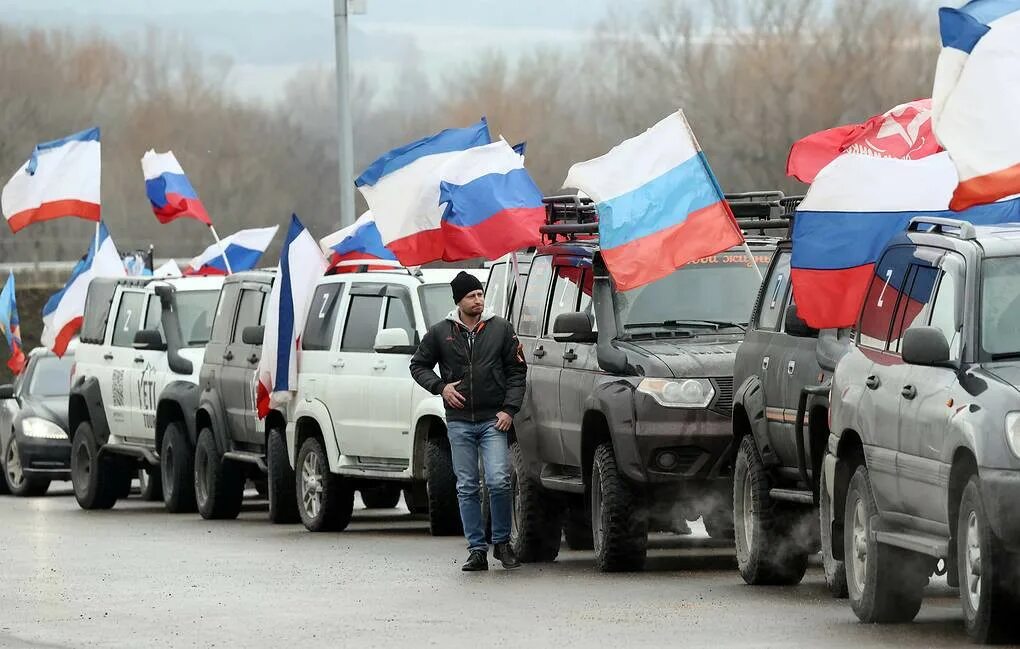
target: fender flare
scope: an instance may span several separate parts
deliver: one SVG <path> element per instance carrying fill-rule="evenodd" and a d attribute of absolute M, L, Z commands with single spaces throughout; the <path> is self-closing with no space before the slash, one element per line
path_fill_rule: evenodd
<path fill-rule="evenodd" d="M 321 431 L 329 465 L 331 472 L 337 472 L 340 463 L 339 439 L 329 411 L 323 401 L 317 400 L 302 400 L 294 405 L 291 416 L 288 420 L 287 433 L 288 448 L 293 448 L 295 463 L 297 456 L 297 424 L 304 418 L 309 418 L 315 421 Z"/>
<path fill-rule="evenodd" d="M 610 380 L 595 383 L 592 394 L 586 398 L 584 412 L 596 411 L 603 415 L 608 425 L 610 435 L 619 469 L 630 479 L 643 483 L 647 481 L 646 471 L 637 446 L 636 433 L 636 419 L 634 393 L 636 386 L 633 382 L 634 377 L 610 377 Z M 584 430 L 581 438 L 585 438 Z"/>
<path fill-rule="evenodd" d="M 198 427 L 198 411 L 202 412 L 208 418 L 218 452 L 221 455 L 231 449 L 231 441 L 221 397 L 215 389 L 208 389 L 201 392 L 196 410 L 195 425 L 196 431 L 195 436 L 197 443 Z"/>
<path fill-rule="evenodd" d="M 90 376 L 77 378 L 69 393 L 68 432 L 72 439 L 79 424 L 85 421 L 90 421 L 98 446 L 107 443 L 110 433 L 109 426 L 104 406 L 100 385 L 98 379 Z"/>
<path fill-rule="evenodd" d="M 759 376 L 750 376 L 743 382 L 734 394 L 734 403 L 740 405 L 746 413 L 754 440 L 765 466 L 773 466 L 779 464 L 779 459 L 773 450 L 768 432 L 767 420 L 765 411 L 764 392 Z"/>
<path fill-rule="evenodd" d="M 429 436 L 428 431 L 430 427 L 422 424 L 427 418 L 442 422 L 445 431 L 445 408 L 441 396 L 430 396 L 423 399 L 417 404 L 413 418 L 413 427 L 414 435 L 412 453 L 409 464 L 412 475 L 415 479 L 425 479 L 425 444 Z"/>
<path fill-rule="evenodd" d="M 185 431 L 193 449 L 197 440 L 196 416 L 200 395 L 199 385 L 186 381 L 175 381 L 166 385 L 160 394 L 157 403 L 155 431 L 157 448 L 161 446 L 162 435 L 167 424 L 175 417 L 173 413 L 175 408 L 180 410 L 181 416 L 185 425 Z"/>

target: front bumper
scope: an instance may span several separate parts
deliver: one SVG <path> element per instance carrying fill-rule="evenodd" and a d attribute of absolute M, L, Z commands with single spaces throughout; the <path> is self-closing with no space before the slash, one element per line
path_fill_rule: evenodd
<path fill-rule="evenodd" d="M 1020 479 L 1020 470 L 980 469 L 982 500 L 989 523 L 996 536 L 1009 551 L 1020 551 Z"/>
<path fill-rule="evenodd" d="M 24 475 L 31 478 L 49 478 L 55 480 L 70 480 L 70 459 L 71 445 L 69 440 L 60 440 L 29 437 L 19 433 L 17 438 Z"/>

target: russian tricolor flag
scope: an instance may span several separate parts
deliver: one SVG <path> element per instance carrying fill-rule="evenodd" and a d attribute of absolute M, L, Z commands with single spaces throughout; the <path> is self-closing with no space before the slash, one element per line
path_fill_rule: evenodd
<path fill-rule="evenodd" d="M 146 152 L 141 161 L 147 195 L 157 220 L 165 224 L 182 217 L 192 218 L 211 226 L 211 220 L 205 208 L 172 151 L 157 153 L 151 149 Z"/>
<path fill-rule="evenodd" d="M 884 270 L 875 268 L 879 254 L 893 236 L 905 230 L 911 219 L 918 216 L 958 218 L 977 224 L 1020 222 L 1020 199 L 975 207 L 959 213 L 947 209 L 959 177 L 947 152 L 916 160 L 889 159 L 857 154 L 845 154 L 837 158 L 820 172 L 796 212 L 793 231 L 792 276 L 794 295 L 800 317 L 816 329 L 855 326 L 864 297 L 873 281 L 885 282 L 894 293 L 900 290 L 903 278 L 886 276 Z"/>
<path fill-rule="evenodd" d="M 229 260 L 231 272 L 237 272 L 254 269 L 262 255 L 270 245 L 277 231 L 279 226 L 270 227 L 241 230 L 209 246 L 199 255 L 192 259 L 183 271 L 183 275 L 227 275 L 228 271 L 224 256 Z"/>
<path fill-rule="evenodd" d="M 603 258 L 619 290 L 630 290 L 666 276 L 689 262 L 719 253 L 744 242 L 743 234 L 682 112 L 678 111 L 638 136 L 625 141 L 601 157 L 573 165 L 563 186 L 580 189 L 595 201 L 599 216 L 600 247 Z"/>
<path fill-rule="evenodd" d="M 100 221 L 100 191 L 101 161 L 99 128 L 92 128 L 57 140 L 42 143 L 36 146 L 29 160 L 17 171 L 3 188 L 0 206 L 10 228 L 15 233 L 30 224 L 65 217 L 76 217 L 92 221 Z"/>
<path fill-rule="evenodd" d="M 441 171 L 445 164 L 464 150 L 488 144 L 491 140 L 486 120 L 482 118 L 479 122 L 467 128 L 449 129 L 388 152 L 373 163 L 356 180 L 356 184 L 365 198 L 375 218 L 383 242 L 405 266 L 414 266 L 444 258 L 443 239 L 441 223 L 444 210 L 440 205 Z"/>
<path fill-rule="evenodd" d="M 950 207 L 956 211 L 1020 194 L 1020 42 L 1020 0 L 972 0 L 960 9 L 942 8 L 940 12 L 940 28 L 943 47 L 938 62 L 933 93 L 933 125 L 936 136 L 951 156 L 959 175 L 959 183 L 954 192 Z"/>
<path fill-rule="evenodd" d="M 397 258 L 382 242 L 381 236 L 370 211 L 367 211 L 359 217 L 353 225 L 344 228 L 320 240 L 320 246 L 329 259 L 330 267 L 336 267 L 341 262 L 386 260 L 396 262 Z M 356 270 L 358 266 L 349 266 L 350 271 Z"/>

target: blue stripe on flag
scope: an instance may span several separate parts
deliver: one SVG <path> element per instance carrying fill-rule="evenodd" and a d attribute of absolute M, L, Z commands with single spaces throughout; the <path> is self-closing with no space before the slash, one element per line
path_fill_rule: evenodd
<path fill-rule="evenodd" d="M 1020 0 L 972 0 L 958 10 L 973 17 L 983 24 L 989 25 L 993 22 L 1009 14 L 1020 10 Z"/>
<path fill-rule="evenodd" d="M 426 156 L 464 150 L 491 143 L 487 120 L 483 117 L 478 123 L 466 128 L 448 129 L 436 134 L 416 141 L 386 153 L 370 165 L 355 181 L 356 186 L 372 186 L 383 177 L 409 165 L 419 159 Z"/>
<path fill-rule="evenodd" d="M 39 153 L 52 149 L 58 148 L 71 142 L 80 141 L 100 141 L 100 131 L 99 127 L 94 127 L 67 136 L 63 138 L 41 143 L 36 146 L 31 155 L 30 159 L 26 168 L 26 172 L 30 175 L 34 174 L 38 164 L 37 158 Z"/>
<path fill-rule="evenodd" d="M 939 12 L 941 41 L 944 48 L 956 49 L 969 54 L 990 28 L 975 18 L 959 10 L 946 8 L 942 8 Z"/>
<path fill-rule="evenodd" d="M 256 250 L 233 244 L 228 244 L 225 249 L 225 253 L 230 262 L 231 270 L 235 273 L 253 269 L 258 263 L 263 253 L 261 250 Z M 215 268 L 226 273 L 227 269 L 222 254 L 209 259 L 205 266 Z"/>
<path fill-rule="evenodd" d="M 151 203 L 161 207 L 167 204 L 166 195 L 171 194 L 177 194 L 184 198 L 197 199 L 197 193 L 184 174 L 164 173 L 156 178 L 145 180 L 146 193 Z"/>
<path fill-rule="evenodd" d="M 79 261 L 74 267 L 68 280 L 62 288 L 49 298 L 44 306 L 42 313 L 44 317 L 55 311 L 66 291 L 80 275 L 90 269 L 93 263 L 96 250 L 109 236 L 108 231 L 104 223 L 100 221 L 98 225 L 98 244 L 95 236 L 91 241 L 87 252 L 86 259 Z"/>
<path fill-rule="evenodd" d="M 497 173 L 488 174 L 472 180 L 464 185 L 456 185 L 442 181 L 440 187 L 440 203 L 448 203 L 442 220 L 453 225 L 462 226 L 475 226 L 505 209 L 543 207 L 542 193 L 525 168 L 518 168 L 505 174 Z"/>
<path fill-rule="evenodd" d="M 277 363 L 273 391 L 285 391 L 290 389 L 290 379 L 296 377 L 289 377 L 290 358 L 294 345 L 294 311 L 292 281 L 290 266 L 290 247 L 305 228 L 299 220 L 296 214 L 292 214 L 292 219 L 282 251 L 280 262 L 280 281 L 279 321 L 277 341 Z"/>
<path fill-rule="evenodd" d="M 350 254 L 355 252 L 368 254 L 380 259 L 396 260 L 396 256 L 384 245 L 377 227 L 374 222 L 369 222 L 358 228 L 354 233 L 337 244 L 331 247 L 332 252 L 338 255 Z"/>
<path fill-rule="evenodd" d="M 614 248 L 655 233 L 685 221 L 688 215 L 722 200 L 703 153 L 700 153 L 635 190 L 598 204 L 600 239 L 603 248 Z"/>

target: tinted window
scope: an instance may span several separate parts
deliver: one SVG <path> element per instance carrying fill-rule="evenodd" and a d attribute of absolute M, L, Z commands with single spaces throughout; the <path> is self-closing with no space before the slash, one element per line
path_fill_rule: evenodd
<path fill-rule="evenodd" d="M 509 296 L 510 305 L 509 310 L 509 321 L 516 325 L 520 314 L 521 296 L 518 289 L 522 291 L 527 282 L 527 278 L 530 270 L 530 263 L 526 264 L 520 263 L 517 281 L 510 287 Z"/>
<path fill-rule="evenodd" d="M 111 304 L 117 285 L 114 281 L 103 279 L 95 279 L 90 283 L 86 300 L 83 323 L 80 335 L 81 342 L 96 344 L 104 344 L 106 330 L 109 320 Z"/>
<path fill-rule="evenodd" d="M 578 267 L 571 267 L 561 266 L 556 268 L 556 272 L 545 330 L 546 335 L 551 335 L 556 318 L 563 313 L 568 313 L 577 311 L 579 289 L 583 269 Z"/>
<path fill-rule="evenodd" d="M 43 356 L 36 361 L 28 391 L 30 395 L 40 397 L 60 397 L 69 395 L 71 368 L 74 363 L 73 355 L 68 354 L 61 358 L 53 356 Z"/>
<path fill-rule="evenodd" d="M 354 295 L 351 300 L 340 349 L 347 351 L 373 351 L 375 340 L 379 327 L 379 320 L 384 298 L 380 296 L 372 296 Z"/>
<path fill-rule="evenodd" d="M 394 328 L 404 329 L 408 335 L 408 340 L 413 344 L 416 339 L 416 332 L 413 317 L 410 311 L 410 305 L 409 300 L 403 299 L 396 297 L 388 297 L 386 300 L 386 312 L 383 327 L 387 329 Z"/>
<path fill-rule="evenodd" d="M 898 299 L 906 284 L 908 270 L 914 254 L 914 249 L 909 247 L 899 247 L 888 250 L 877 265 L 863 306 L 858 335 L 858 344 L 876 349 L 885 350 L 888 342 L 894 315 L 897 311 Z"/>
<path fill-rule="evenodd" d="M 926 324 L 929 311 L 927 307 L 931 299 L 938 272 L 934 267 L 928 266 L 913 265 L 906 284 L 909 288 L 900 297 L 892 337 L 889 344 L 889 350 L 898 353 L 902 339 L 902 333 L 911 327 L 922 326 Z"/>
<path fill-rule="evenodd" d="M 777 325 L 781 322 L 785 301 L 785 297 L 790 281 L 791 254 L 787 252 L 782 252 L 762 288 L 761 303 L 758 320 L 757 328 L 762 330 L 773 331 L 777 329 Z"/>
<path fill-rule="evenodd" d="M 545 310 L 546 299 L 550 282 L 552 278 L 552 262 L 550 256 L 536 258 L 532 263 L 528 281 L 521 307 L 520 321 L 517 330 L 519 335 L 530 336 L 538 336 L 540 331 L 542 317 Z"/>
<path fill-rule="evenodd" d="M 233 342 L 242 342 L 243 333 L 244 327 L 254 326 L 258 326 L 262 310 L 263 296 L 263 292 L 256 290 L 242 290 L 235 324 L 232 339 Z"/>
<path fill-rule="evenodd" d="M 318 286 L 311 302 L 302 341 L 302 347 L 306 350 L 326 350 L 330 348 L 335 333 L 339 302 L 344 284 L 332 283 Z"/>
<path fill-rule="evenodd" d="M 113 346 L 126 347 L 132 347 L 136 333 L 141 327 L 145 294 L 134 292 L 126 292 L 122 294 L 118 309 L 112 341 Z"/>
<path fill-rule="evenodd" d="M 485 301 L 488 309 L 501 316 L 505 316 L 506 312 L 507 294 L 507 275 L 509 267 L 507 263 L 494 264 L 491 268 L 488 281 L 486 286 Z"/>
<path fill-rule="evenodd" d="M 146 313 L 144 329 L 154 329 L 163 332 L 161 315 L 162 315 L 161 301 L 158 295 L 150 295 L 148 299 L 148 305 Z"/>
<path fill-rule="evenodd" d="M 598 330 L 597 322 L 595 317 L 593 301 L 592 299 L 594 275 L 591 269 L 585 269 L 582 279 L 582 290 L 580 296 L 580 301 L 578 311 L 586 313 L 591 317 L 593 325 L 593 332 Z"/>
<path fill-rule="evenodd" d="M 227 343 L 229 338 L 231 324 L 234 314 L 235 306 L 239 291 L 239 286 L 236 284 L 225 284 L 222 288 L 215 316 L 215 322 L 212 331 L 211 342 L 220 343 Z"/>
<path fill-rule="evenodd" d="M 951 360 L 958 360 L 960 356 L 960 325 L 957 321 L 956 314 L 956 307 L 957 279 L 952 272 L 943 271 L 932 306 L 930 325 L 941 330 L 949 343 Z"/>

